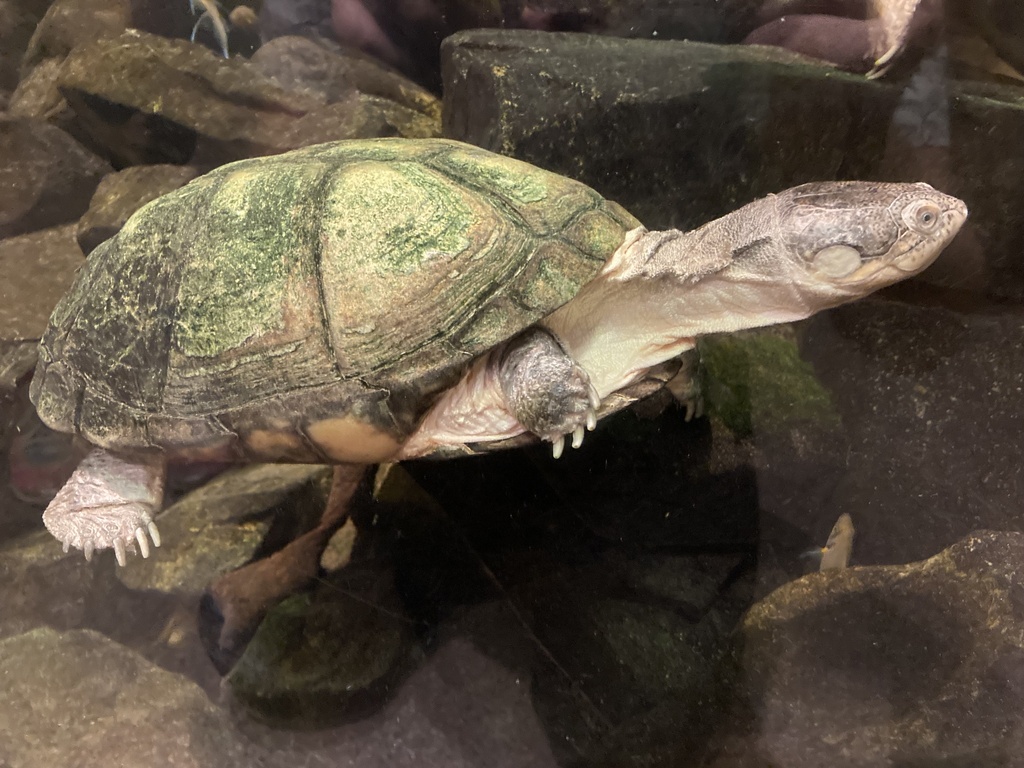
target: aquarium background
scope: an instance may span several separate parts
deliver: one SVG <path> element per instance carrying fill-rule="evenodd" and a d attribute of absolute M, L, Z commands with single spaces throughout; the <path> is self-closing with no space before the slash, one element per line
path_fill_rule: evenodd
<path fill-rule="evenodd" d="M 710 766 L 1017 766 L 1024 751 L 1024 340 L 1024 3 L 1014 0 L 268 0 L 248 3 L 177 0 L 0 0 L 0 768 L 47 766 Z M 42 511 L 84 454 L 85 446 L 42 425 L 27 396 L 46 320 L 92 252 L 143 205 L 224 164 L 330 141 L 379 137 L 458 139 L 586 183 L 654 229 L 692 229 L 751 201 L 805 182 L 844 179 L 927 182 L 967 203 L 970 219 L 934 265 L 912 280 L 802 322 L 701 339 L 695 414 L 664 389 L 603 421 L 580 447 L 555 460 L 548 445 L 378 468 L 358 487 L 349 518 L 321 521 L 333 470 L 308 464 L 225 465 L 199 459 L 173 467 L 160 517 L 161 547 L 118 568 L 112 552 L 66 553 L 42 526 Z M 231 602 L 257 582 L 240 573 L 300 540 L 320 542 L 286 596 L 246 612 Z"/>

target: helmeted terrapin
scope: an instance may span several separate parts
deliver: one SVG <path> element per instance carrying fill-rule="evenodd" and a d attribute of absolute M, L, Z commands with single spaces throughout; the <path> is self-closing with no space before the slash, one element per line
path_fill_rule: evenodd
<path fill-rule="evenodd" d="M 764 198 L 691 232 L 647 232 L 628 214 L 581 183 L 454 141 L 385 139 L 333 143 L 225 166 L 142 208 L 117 235 L 94 251 L 69 295 L 59 304 L 43 339 L 31 396 L 42 419 L 54 429 L 77 432 L 96 447 L 45 511 L 46 525 L 67 546 L 116 549 L 119 562 L 135 541 L 147 556 L 146 530 L 159 543 L 151 516 L 160 505 L 166 460 L 184 458 L 366 464 L 450 452 L 531 433 L 552 443 L 557 457 L 568 436 L 576 446 L 617 395 L 693 345 L 695 336 L 800 319 L 914 274 L 928 265 L 954 236 L 967 215 L 964 204 L 923 184 L 840 182 L 808 184 Z"/>

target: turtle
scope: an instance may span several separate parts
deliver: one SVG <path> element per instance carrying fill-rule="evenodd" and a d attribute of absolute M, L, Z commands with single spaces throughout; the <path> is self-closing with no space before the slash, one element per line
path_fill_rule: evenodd
<path fill-rule="evenodd" d="M 92 449 L 43 513 L 45 526 L 65 545 L 86 553 L 111 547 L 122 566 L 130 549 L 146 557 L 161 542 L 154 522 L 169 461 L 328 463 L 337 467 L 329 505 L 343 509 L 365 467 L 384 462 L 473 454 L 539 440 L 549 442 L 555 459 L 609 413 L 662 386 L 697 336 L 795 321 L 918 273 L 935 259 L 967 219 L 965 204 L 922 183 L 810 182 L 755 201 L 692 231 L 649 231 L 622 207 L 570 178 L 454 140 L 390 138 L 334 142 L 225 165 L 144 206 L 92 253 L 67 295 L 57 305 L 41 340 L 30 396 L 44 424 L 87 440 Z"/>

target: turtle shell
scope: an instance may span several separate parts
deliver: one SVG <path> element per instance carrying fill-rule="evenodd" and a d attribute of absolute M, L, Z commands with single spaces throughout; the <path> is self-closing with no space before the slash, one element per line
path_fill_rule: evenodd
<path fill-rule="evenodd" d="M 52 316 L 42 342 L 31 396 L 44 422 L 112 450 L 155 447 L 183 457 L 307 461 L 378 461 L 408 436 L 438 393 L 456 382 L 472 359 L 567 302 L 600 268 L 638 221 L 585 185 L 515 160 L 453 141 L 384 139 L 332 143 L 226 165 L 141 208 L 116 236 L 97 248 Z"/>

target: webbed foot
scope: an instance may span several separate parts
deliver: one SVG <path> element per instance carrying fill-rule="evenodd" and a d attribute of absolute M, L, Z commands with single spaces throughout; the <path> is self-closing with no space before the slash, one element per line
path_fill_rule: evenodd
<path fill-rule="evenodd" d="M 126 551 L 138 549 L 144 558 L 149 556 L 151 539 L 154 546 L 160 546 L 160 536 L 152 516 L 162 502 L 166 466 L 162 455 L 150 455 L 135 459 L 128 459 L 97 448 L 89 453 L 47 507 L 43 515 L 44 526 L 63 544 L 65 553 L 72 547 L 83 550 L 88 561 L 95 551 L 113 547 L 119 565 L 126 565 Z"/>
<path fill-rule="evenodd" d="M 567 436 L 571 436 L 572 448 L 580 448 L 586 431 L 596 427 L 600 399 L 586 371 L 567 354 L 552 333 L 541 327 L 532 327 L 510 342 L 501 359 L 499 380 L 507 407 L 524 427 L 541 438 L 552 443 L 553 457 L 559 458 L 564 450 Z"/>

